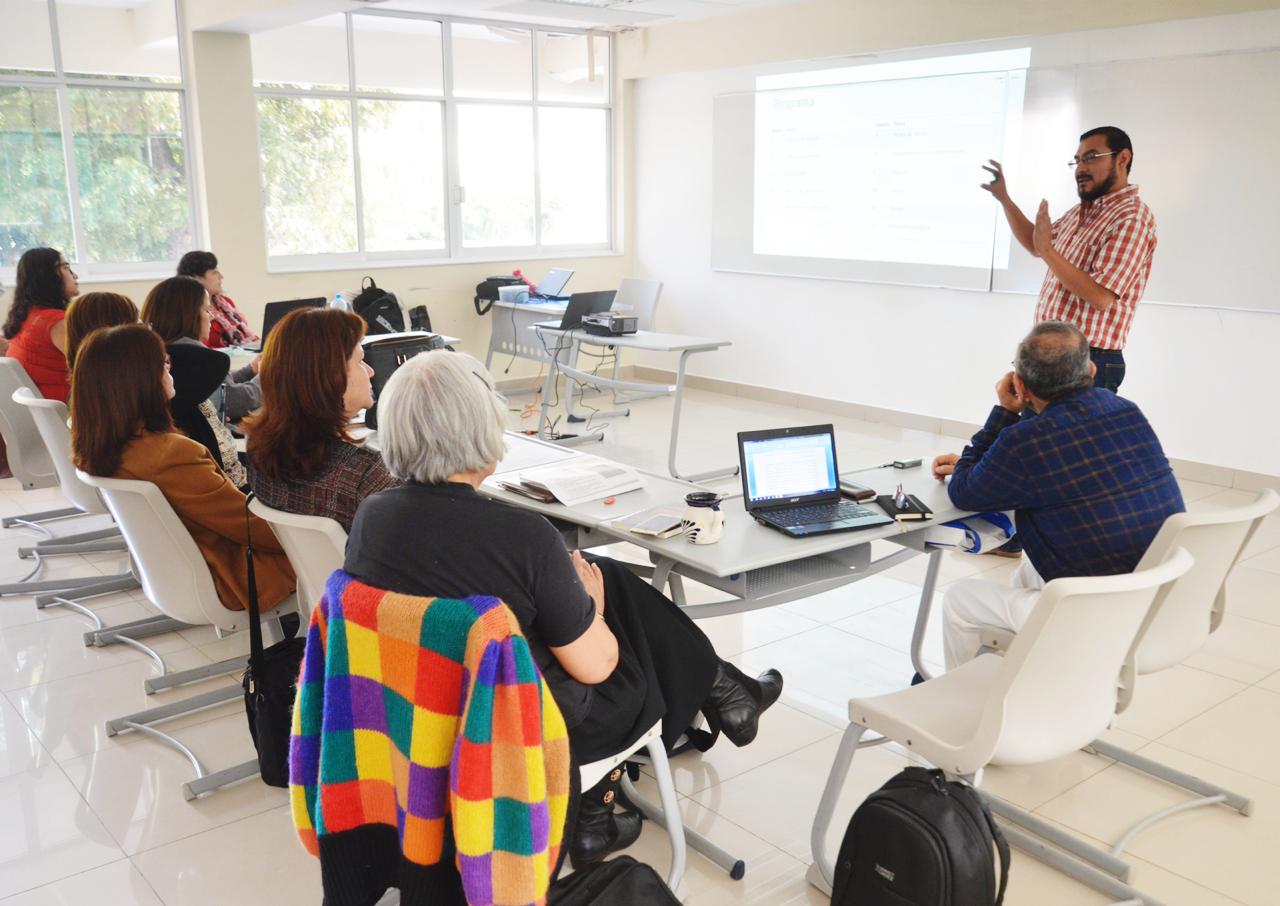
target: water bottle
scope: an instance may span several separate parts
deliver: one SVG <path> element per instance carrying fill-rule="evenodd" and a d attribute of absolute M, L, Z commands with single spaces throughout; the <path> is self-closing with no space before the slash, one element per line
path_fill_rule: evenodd
<path fill-rule="evenodd" d="M 347 300 L 342 292 L 337 292 L 334 297 L 329 307 L 348 312 L 352 311 L 351 303 Z"/>

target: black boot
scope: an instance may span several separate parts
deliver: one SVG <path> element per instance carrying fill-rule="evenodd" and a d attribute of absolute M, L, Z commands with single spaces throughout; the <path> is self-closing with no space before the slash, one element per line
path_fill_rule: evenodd
<path fill-rule="evenodd" d="M 614 805 L 624 768 L 618 767 L 593 788 L 583 794 L 579 806 L 577 822 L 570 848 L 570 857 L 576 870 L 603 860 L 607 854 L 630 847 L 640 837 L 642 817 L 638 811 L 614 812 Z"/>
<path fill-rule="evenodd" d="M 777 670 L 771 668 L 755 679 L 748 678 L 733 664 L 721 661 L 718 666 L 715 678 L 704 711 L 713 727 L 718 727 L 735 746 L 744 746 L 753 741 L 757 733 L 759 716 L 777 700 L 783 688 L 783 678 Z"/>

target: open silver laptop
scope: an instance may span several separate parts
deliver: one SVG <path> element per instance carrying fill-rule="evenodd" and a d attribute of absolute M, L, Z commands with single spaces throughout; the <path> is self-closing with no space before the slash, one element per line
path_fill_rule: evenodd
<path fill-rule="evenodd" d="M 832 424 L 738 433 L 738 438 L 745 507 L 748 513 L 760 523 L 794 537 L 803 537 L 853 530 L 891 523 L 892 519 L 883 513 L 842 498 Z"/>

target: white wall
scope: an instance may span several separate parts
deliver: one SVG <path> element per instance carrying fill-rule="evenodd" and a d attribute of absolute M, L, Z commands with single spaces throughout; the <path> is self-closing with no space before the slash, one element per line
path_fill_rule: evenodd
<path fill-rule="evenodd" d="M 960 421 L 982 421 L 993 400 L 993 383 L 1006 371 L 1017 341 L 1033 321 L 1035 296 L 981 293 L 711 272 L 712 97 L 739 85 L 740 74 L 724 70 L 644 78 L 634 83 L 634 270 L 665 282 L 659 317 L 662 330 L 732 337 L 734 346 L 695 360 L 693 371 L 701 375 Z M 1254 314 L 1147 305 L 1140 307 L 1126 353 L 1130 372 L 1122 389 L 1148 413 L 1171 457 L 1272 474 L 1280 474 L 1280 421 L 1264 393 L 1276 381 L 1275 349 L 1280 348 L 1280 314 Z M 1155 153 L 1176 153 L 1176 149 L 1151 149 Z"/>

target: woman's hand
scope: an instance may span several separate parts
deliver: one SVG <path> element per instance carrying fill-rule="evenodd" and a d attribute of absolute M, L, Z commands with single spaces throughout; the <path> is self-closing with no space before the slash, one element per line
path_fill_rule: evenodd
<path fill-rule="evenodd" d="M 603 576 L 599 567 L 586 561 L 580 551 L 573 551 L 570 557 L 584 587 L 595 604 L 596 612 L 603 617 L 605 606 L 605 597 Z"/>
<path fill-rule="evenodd" d="M 256 354 L 249 363 L 254 374 L 256 375 L 260 373 L 261 354 Z"/>

